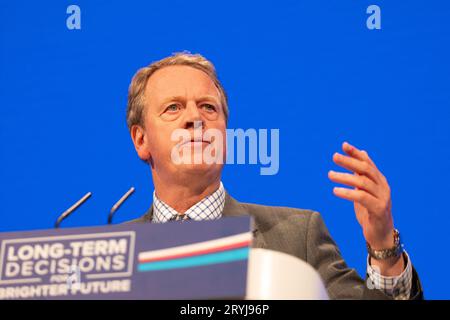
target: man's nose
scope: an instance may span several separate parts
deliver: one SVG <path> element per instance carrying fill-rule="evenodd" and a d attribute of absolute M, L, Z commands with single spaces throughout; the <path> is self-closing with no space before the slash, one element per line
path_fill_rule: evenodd
<path fill-rule="evenodd" d="M 187 129 L 192 128 L 196 129 L 195 128 L 201 125 L 203 125 L 203 119 L 201 114 L 198 108 L 196 103 L 192 101 L 189 101 L 186 106 L 185 119 L 185 128 Z"/>

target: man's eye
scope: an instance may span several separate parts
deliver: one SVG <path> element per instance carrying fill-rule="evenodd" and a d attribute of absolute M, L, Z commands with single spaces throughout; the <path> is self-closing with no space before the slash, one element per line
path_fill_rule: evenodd
<path fill-rule="evenodd" d="M 179 106 L 176 104 L 173 104 L 169 105 L 166 109 L 166 111 L 173 112 L 175 112 L 179 110 Z"/>
<path fill-rule="evenodd" d="M 202 106 L 205 110 L 210 111 L 215 111 L 216 109 L 216 107 L 210 104 L 203 104 Z"/>

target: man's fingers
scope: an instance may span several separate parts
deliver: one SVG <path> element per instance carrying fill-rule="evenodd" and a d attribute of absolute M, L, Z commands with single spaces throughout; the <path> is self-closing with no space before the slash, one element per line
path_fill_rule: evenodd
<path fill-rule="evenodd" d="M 346 173 L 342 173 L 333 171 L 329 171 L 328 175 L 329 179 L 334 182 L 357 188 L 366 191 L 378 199 L 379 195 L 379 187 L 370 179 L 365 176 L 361 175 L 357 175 Z"/>
<path fill-rule="evenodd" d="M 338 187 L 333 188 L 333 193 L 337 196 L 344 199 L 359 203 L 369 211 L 367 212 L 375 212 L 378 205 L 378 200 L 373 196 L 367 192 L 363 190 L 357 190 Z"/>
<path fill-rule="evenodd" d="M 364 175 L 371 179 L 375 182 L 379 182 L 379 177 L 377 173 L 377 169 L 371 165 L 367 162 L 357 159 L 336 153 L 333 156 L 333 161 L 338 165 L 350 171 L 355 172 L 360 175 Z"/>
<path fill-rule="evenodd" d="M 344 142 L 342 146 L 343 151 L 350 156 L 360 160 L 362 161 L 366 161 L 368 162 L 375 167 L 376 167 L 375 163 L 371 159 L 366 151 L 360 150 L 347 142 Z"/>

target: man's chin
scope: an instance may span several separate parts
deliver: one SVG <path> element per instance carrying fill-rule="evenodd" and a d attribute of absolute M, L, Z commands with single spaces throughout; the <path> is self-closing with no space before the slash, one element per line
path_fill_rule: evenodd
<path fill-rule="evenodd" d="M 215 163 L 211 164 L 204 163 L 194 164 L 196 163 L 192 163 L 190 164 L 180 164 L 175 167 L 177 167 L 177 171 L 181 174 L 185 173 L 186 174 L 205 174 L 209 172 L 213 172 L 222 170 L 223 164 L 219 164 Z"/>

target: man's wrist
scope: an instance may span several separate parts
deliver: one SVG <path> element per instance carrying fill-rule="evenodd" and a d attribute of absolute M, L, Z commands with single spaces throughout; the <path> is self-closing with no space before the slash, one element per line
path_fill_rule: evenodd
<path fill-rule="evenodd" d="M 376 250 L 371 247 L 369 243 L 366 243 L 369 254 L 369 261 L 370 265 L 377 269 L 381 275 L 386 276 L 397 276 L 401 274 L 404 270 L 406 265 L 405 260 L 400 258 L 403 256 L 403 246 L 401 242 L 399 230 L 393 228 L 393 230 L 390 247 L 380 250 Z"/>
<path fill-rule="evenodd" d="M 391 237 L 391 240 L 386 243 L 390 243 L 381 249 L 374 249 L 367 241 L 366 243 L 368 252 L 371 257 L 377 260 L 388 260 L 392 264 L 396 262 L 398 257 L 400 257 L 403 251 L 403 247 L 401 243 L 399 230 L 393 229 Z M 375 247 L 378 248 L 380 247 Z"/>

